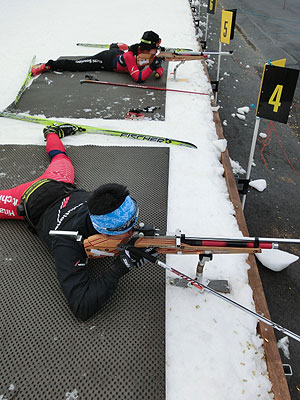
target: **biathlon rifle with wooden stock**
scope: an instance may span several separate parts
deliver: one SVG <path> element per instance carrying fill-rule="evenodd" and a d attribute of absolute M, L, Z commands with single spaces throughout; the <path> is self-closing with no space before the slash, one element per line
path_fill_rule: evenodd
<path fill-rule="evenodd" d="M 114 256 L 123 250 L 128 250 L 134 254 L 143 257 L 149 261 L 171 272 L 202 292 L 207 291 L 220 299 L 245 312 L 284 334 L 300 342 L 300 335 L 293 332 L 237 302 L 230 298 L 223 295 L 208 285 L 190 277 L 163 262 L 156 256 L 145 251 L 146 248 L 154 248 L 158 254 L 198 254 L 199 256 L 217 254 L 258 253 L 265 249 L 277 249 L 280 243 L 292 244 L 300 244 L 300 239 L 269 238 L 249 237 L 234 238 L 214 237 L 189 237 L 177 230 L 175 235 L 166 236 L 160 231 L 149 225 L 140 224 L 139 227 L 129 232 L 118 237 L 99 234 L 91 236 L 86 239 L 82 240 L 82 236 L 78 232 L 66 231 L 50 231 L 49 235 L 61 235 L 73 237 L 77 241 L 83 242 L 84 248 L 88 258 L 96 258 L 106 256 Z"/>
<path fill-rule="evenodd" d="M 140 53 L 137 57 L 137 65 L 142 66 L 151 63 L 155 56 L 159 58 L 166 62 L 176 61 L 181 62 L 197 60 L 201 60 L 206 58 L 210 55 L 216 56 L 217 55 L 232 55 L 233 53 L 232 51 L 226 52 L 210 52 L 204 51 L 206 52 L 190 51 L 164 51 L 164 48 L 160 48 L 155 55 L 143 53 Z"/>
<path fill-rule="evenodd" d="M 300 239 L 269 238 L 249 237 L 238 237 L 234 238 L 216 237 L 191 237 L 184 234 L 178 229 L 174 235 L 166 235 L 161 231 L 156 229 L 151 225 L 145 224 L 141 224 L 130 233 L 121 238 L 117 237 L 98 234 L 91 236 L 83 241 L 84 248 L 88 257 L 91 258 L 118 254 L 119 245 L 130 242 L 133 247 L 142 249 L 149 248 L 154 248 L 158 254 L 194 254 L 199 255 L 206 254 L 239 254 L 243 253 L 250 254 L 259 253 L 264 249 L 277 249 L 280 244 L 300 244 Z"/>

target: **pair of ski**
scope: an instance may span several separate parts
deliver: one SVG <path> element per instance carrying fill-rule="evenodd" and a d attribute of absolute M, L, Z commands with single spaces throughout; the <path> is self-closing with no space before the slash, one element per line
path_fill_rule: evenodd
<path fill-rule="evenodd" d="M 107 135 L 117 137 L 137 140 L 156 143 L 160 143 L 172 145 L 181 146 L 197 149 L 197 146 L 192 143 L 175 139 L 165 137 L 146 134 L 129 132 L 125 131 L 113 130 L 104 128 L 94 127 L 86 125 L 70 124 L 77 128 L 78 133 L 86 133 Z M 0 117 L 3 117 L 23 121 L 39 124 L 46 126 L 54 126 L 65 125 L 66 122 L 45 118 L 36 117 L 28 115 L 7 112 L 3 111 L 4 112 L 0 112 Z"/>
<path fill-rule="evenodd" d="M 161 51 L 168 52 L 174 52 L 178 53 L 185 52 L 191 52 L 194 50 L 187 48 L 183 48 L 165 47 L 161 47 L 161 45 L 158 49 Z M 110 48 L 110 44 L 94 43 L 79 43 L 75 44 L 78 46 L 85 47 L 100 48 L 109 49 Z M 127 46 L 123 43 L 118 43 L 119 45 L 123 45 Z"/>
<path fill-rule="evenodd" d="M 36 56 L 34 55 L 32 59 L 26 76 L 20 88 L 14 101 L 14 103 L 16 106 L 24 92 L 29 86 L 34 77 L 33 78 L 32 71 L 32 67 L 35 65 L 36 61 Z"/>

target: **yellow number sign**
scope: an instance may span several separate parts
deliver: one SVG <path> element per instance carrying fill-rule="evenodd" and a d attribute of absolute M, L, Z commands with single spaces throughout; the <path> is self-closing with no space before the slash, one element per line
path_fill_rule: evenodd
<path fill-rule="evenodd" d="M 274 65 L 270 64 L 265 64 L 264 72 L 263 73 L 257 106 L 257 110 L 256 114 L 258 117 L 280 122 L 287 123 L 290 110 L 297 82 L 299 71 L 297 70 Z"/>
<path fill-rule="evenodd" d="M 223 10 L 222 13 L 221 25 L 220 40 L 223 43 L 229 44 L 230 42 L 231 37 L 232 25 L 234 13 L 231 11 L 227 10 Z"/>
<path fill-rule="evenodd" d="M 211 14 L 215 14 L 217 5 L 217 0 L 208 0 L 208 2 L 207 13 Z"/>

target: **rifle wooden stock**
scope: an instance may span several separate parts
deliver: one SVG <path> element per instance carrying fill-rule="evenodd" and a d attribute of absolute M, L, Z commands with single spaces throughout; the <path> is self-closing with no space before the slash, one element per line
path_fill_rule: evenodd
<path fill-rule="evenodd" d="M 182 52 L 178 53 L 174 52 L 161 52 L 155 55 L 157 56 L 155 57 L 162 58 L 165 62 L 178 61 L 178 62 L 183 61 L 202 60 L 202 59 L 207 57 L 206 55 L 201 53 L 202 52 L 188 52 L 184 53 Z M 145 66 L 151 64 L 155 56 L 151 54 L 142 53 L 137 56 L 137 65 L 140 66 Z"/>
<path fill-rule="evenodd" d="M 255 248 L 232 246 L 210 246 L 192 245 L 181 242 L 179 246 L 177 246 L 176 241 L 177 241 L 176 237 L 160 236 L 145 236 L 137 239 L 134 244 L 134 247 L 141 248 L 154 247 L 159 254 L 208 254 L 247 254 L 260 253 L 262 248 Z M 131 236 L 130 234 L 121 235 L 125 237 L 116 237 L 98 234 L 99 235 L 94 235 L 84 240 L 84 247 L 88 258 L 97 258 L 107 256 L 113 256 L 119 253 L 117 249 L 119 245 L 128 241 Z"/>

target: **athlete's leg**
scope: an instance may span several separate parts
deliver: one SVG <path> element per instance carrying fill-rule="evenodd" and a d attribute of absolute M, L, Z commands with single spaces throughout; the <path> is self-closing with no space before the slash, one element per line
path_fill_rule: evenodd
<path fill-rule="evenodd" d="M 49 133 L 46 138 L 47 142 L 46 146 L 46 150 L 50 158 L 50 164 L 43 175 L 39 179 L 47 178 L 69 183 L 73 183 L 75 175 L 74 172 L 74 168 L 70 159 L 66 154 L 64 145 L 59 138 L 56 133 Z"/>
<path fill-rule="evenodd" d="M 32 182 L 27 182 L 11 189 L 5 190 L 0 190 L 0 219 L 22 219 L 24 218 L 17 215 L 17 207 L 20 203 L 21 198 L 24 192 L 34 181 L 30 181 Z"/>
<path fill-rule="evenodd" d="M 95 71 L 99 71 L 105 69 L 103 63 L 102 54 L 108 52 L 108 50 L 105 51 L 97 54 L 98 55 L 83 58 L 75 60 L 67 59 L 49 60 L 45 65 L 50 68 L 51 71 L 69 71 L 76 72 Z"/>
<path fill-rule="evenodd" d="M 56 133 L 49 133 L 46 138 L 47 142 L 46 146 L 46 150 L 50 158 L 50 164 L 43 175 L 34 180 L 17 186 L 11 189 L 5 190 L 0 190 L 0 219 L 22 219 L 24 218 L 17 215 L 17 207 L 20 203 L 23 193 L 30 185 L 39 180 L 47 178 L 69 183 L 74 183 L 74 168 L 70 160 L 66 155 L 64 146 Z"/>

